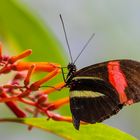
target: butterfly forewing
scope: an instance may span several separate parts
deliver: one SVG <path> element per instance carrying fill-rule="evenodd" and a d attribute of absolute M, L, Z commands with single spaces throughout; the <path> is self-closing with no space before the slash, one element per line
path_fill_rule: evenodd
<path fill-rule="evenodd" d="M 120 64 L 122 65 L 120 65 L 123 72 L 126 78 L 127 83 L 127 87 L 125 88 L 125 92 L 127 96 L 127 98 L 131 101 L 133 102 L 131 103 L 139 102 L 140 100 L 140 63 L 135 61 L 131 61 L 133 60 L 129 61 L 121 61 Z"/>
<path fill-rule="evenodd" d="M 76 72 L 73 79 L 71 80 L 70 87 L 70 106 L 73 117 L 74 126 L 75 126 L 78 130 L 80 121 L 82 121 L 90 123 L 100 122 L 117 113 L 123 106 L 127 104 L 131 104 L 140 100 L 140 63 L 135 61 L 129 60 L 112 60 L 114 61 L 110 61 L 97 64 L 86 67 Z"/>

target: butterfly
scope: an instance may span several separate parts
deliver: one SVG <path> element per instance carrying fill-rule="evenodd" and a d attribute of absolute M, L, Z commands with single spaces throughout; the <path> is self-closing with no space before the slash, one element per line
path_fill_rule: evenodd
<path fill-rule="evenodd" d="M 92 124 L 97 122 L 101 122 L 110 117 L 113 115 L 117 114 L 124 106 L 133 104 L 140 101 L 140 62 L 132 60 L 127 59 L 117 60 L 112 60 L 88 66 L 83 68 L 79 70 L 77 70 L 75 63 L 93 37 L 94 35 L 93 33 L 92 36 L 91 36 L 75 60 L 76 61 L 73 61 L 66 33 L 65 28 L 62 18 L 60 14 L 60 19 L 61 19 L 64 32 L 68 48 L 71 60 L 71 63 L 67 66 L 68 70 L 68 73 L 66 78 L 65 79 L 64 74 L 63 75 L 66 86 L 69 87 L 70 91 L 70 109 L 72 114 L 73 122 L 74 127 L 78 130 L 80 126 L 80 121 L 81 121 Z M 62 69 L 62 73 L 64 73 L 63 70 Z"/>
<path fill-rule="evenodd" d="M 68 69 L 69 69 L 69 73 L 66 80 L 66 84 L 70 89 L 70 107 L 72 115 L 73 121 L 73 123 L 76 129 L 79 129 L 80 124 L 80 120 L 88 123 L 92 123 L 101 122 L 104 120 L 117 113 L 126 105 L 130 105 L 132 104 L 140 101 L 140 62 L 139 62 L 132 60 L 112 60 L 110 61 L 104 62 L 89 66 L 81 69 L 77 71 L 75 65 L 73 64 L 69 64 Z"/>

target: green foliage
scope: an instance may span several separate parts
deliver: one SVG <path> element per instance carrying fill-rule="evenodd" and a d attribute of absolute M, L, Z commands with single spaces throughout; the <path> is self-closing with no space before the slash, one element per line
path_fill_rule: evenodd
<path fill-rule="evenodd" d="M 55 62 L 63 65 L 66 66 L 66 62 L 65 61 L 66 59 L 63 52 L 64 52 L 60 44 L 48 27 L 43 24 L 41 20 L 37 21 L 35 17 L 30 14 L 29 10 L 17 3 L 16 0 L 2 0 L 4 1 L 0 1 L 1 8 L 0 9 L 0 37 L 3 42 L 5 42 L 8 47 L 10 47 L 10 50 L 15 53 L 20 50 L 20 51 L 31 48 L 33 50 L 33 54 L 29 57 L 28 61 L 46 61 Z M 92 139 L 99 140 L 136 140 L 133 137 L 121 131 L 102 124 L 89 125 L 81 126 L 80 131 L 76 131 L 73 127 L 71 123 L 60 122 L 49 120 L 48 122 L 46 119 L 40 118 L 28 118 L 24 119 L 5 119 L 0 121 L 8 121 L 22 123 L 43 129 L 65 138 L 73 140 L 88 139 L 88 140 Z M 61 98 L 62 96 L 66 96 L 65 92 L 60 91 L 62 92 L 58 94 L 52 94 L 50 99 L 54 99 Z M 62 112 L 68 113 L 68 107 L 60 111 Z M 59 77 L 54 80 L 54 83 L 58 82 L 61 78 Z"/>
<path fill-rule="evenodd" d="M 30 60 L 39 61 L 45 61 L 56 62 L 62 64 L 64 64 L 64 60 L 65 60 L 62 54 L 63 50 L 60 44 L 47 26 L 48 25 L 44 25 L 42 21 L 40 20 L 37 21 L 35 17 L 34 16 L 30 14 L 29 10 L 19 4 L 14 0 L 3 0 L 5 1 L 0 1 L 1 8 L 0 9 L 0 35 L 5 42 L 6 40 L 6 43 L 9 43 L 9 47 L 11 47 L 14 52 L 20 49 L 20 51 L 23 50 L 31 48 L 32 49 L 34 54 L 30 58 Z"/>
<path fill-rule="evenodd" d="M 137 139 L 115 128 L 113 128 L 104 124 L 100 123 L 100 124 L 85 125 L 81 125 L 80 129 L 79 131 L 75 130 L 72 124 L 71 123 L 61 122 L 54 121 L 50 120 L 46 121 L 48 120 L 45 118 L 28 118 L 24 119 L 6 119 L 2 121 L 9 121 L 14 122 L 21 123 L 34 126 L 35 127 L 43 129 L 69 140 L 135 140 Z"/>

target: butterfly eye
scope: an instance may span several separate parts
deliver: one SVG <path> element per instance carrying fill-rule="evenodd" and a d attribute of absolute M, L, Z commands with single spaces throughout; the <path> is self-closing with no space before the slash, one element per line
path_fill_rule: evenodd
<path fill-rule="evenodd" d="M 67 67 L 69 71 L 72 67 L 72 64 L 70 62 Z"/>

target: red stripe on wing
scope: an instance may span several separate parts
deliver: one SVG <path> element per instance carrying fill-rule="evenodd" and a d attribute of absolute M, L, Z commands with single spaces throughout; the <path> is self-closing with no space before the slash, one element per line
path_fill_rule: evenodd
<path fill-rule="evenodd" d="M 122 104 L 126 103 L 124 104 L 132 104 L 133 102 L 133 100 L 128 100 L 127 96 L 125 92 L 125 88 L 128 86 L 127 83 L 126 78 L 124 74 L 121 70 L 119 61 L 111 61 L 113 62 L 109 62 L 107 66 L 109 75 L 109 80 L 112 85 L 117 91 L 119 95 L 120 103 Z"/>

